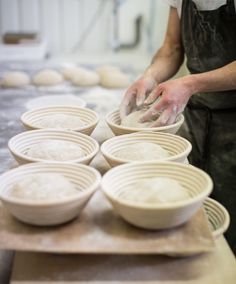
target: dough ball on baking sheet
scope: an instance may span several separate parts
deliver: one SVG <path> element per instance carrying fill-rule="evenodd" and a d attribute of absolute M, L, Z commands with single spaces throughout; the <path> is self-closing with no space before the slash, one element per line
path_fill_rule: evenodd
<path fill-rule="evenodd" d="M 125 146 L 119 150 L 114 153 L 114 155 L 118 158 L 122 159 L 135 161 L 152 160 L 157 160 L 165 158 L 170 156 L 169 152 L 167 151 L 159 145 L 154 143 L 146 142 L 139 142 L 131 145 Z"/>
<path fill-rule="evenodd" d="M 100 76 L 100 85 L 107 88 L 126 88 L 129 86 L 130 82 L 129 76 L 119 71 L 103 71 Z"/>
<path fill-rule="evenodd" d="M 78 194 L 79 192 L 72 183 L 61 174 L 51 173 L 39 173 L 35 174 L 32 174 L 23 178 L 15 183 L 12 187 L 9 193 L 11 197 L 17 198 L 19 199 L 30 200 L 38 202 L 43 201 L 55 201 L 62 200 L 68 197 Z"/>
<path fill-rule="evenodd" d="M 181 184 L 174 179 L 166 177 L 155 177 L 157 178 L 142 179 L 130 185 L 124 193 L 120 197 L 127 200 L 140 203 L 156 204 L 165 203 L 172 203 L 185 200 L 191 197 L 189 195 Z"/>
<path fill-rule="evenodd" d="M 30 78 L 27 73 L 23 72 L 19 72 L 15 71 L 17 72 L 8 72 L 4 74 L 2 81 L 2 86 L 8 88 L 17 88 L 26 86 L 30 84 Z"/>
<path fill-rule="evenodd" d="M 38 72 L 33 78 L 33 83 L 38 86 L 54 86 L 62 83 L 63 82 L 63 78 L 61 74 L 55 70 L 51 69 L 45 69 L 43 70 Z"/>
<path fill-rule="evenodd" d="M 42 160 L 61 161 L 68 161 L 77 159 L 83 157 L 85 154 L 81 147 L 76 143 L 68 141 L 60 140 L 45 140 L 45 141 L 37 143 L 31 146 L 26 152 L 27 155 L 33 158 L 42 159 Z"/>
<path fill-rule="evenodd" d="M 101 65 L 103 66 L 99 66 L 98 69 L 97 67 L 95 71 L 100 75 L 98 76 L 102 76 L 103 74 L 107 74 L 109 72 L 121 72 L 120 68 L 117 67 L 112 65 Z"/>
<path fill-rule="evenodd" d="M 69 129 L 77 129 L 81 127 L 85 126 L 85 124 L 79 117 L 75 115 L 65 114 L 51 114 L 42 118 L 41 120 L 37 122 L 37 126 L 44 128 L 50 128 Z"/>
<path fill-rule="evenodd" d="M 77 75 L 75 74 L 80 74 L 81 70 L 81 68 L 76 66 L 71 66 L 69 67 L 65 67 L 61 69 L 61 72 L 63 76 L 66 80 L 71 80 L 73 76 Z"/>
<path fill-rule="evenodd" d="M 95 72 L 91 70 L 79 67 L 78 66 L 76 70 L 74 73 L 71 77 L 70 79 L 73 85 L 85 87 L 89 86 L 93 86 L 98 85 L 100 80 L 99 75 Z"/>

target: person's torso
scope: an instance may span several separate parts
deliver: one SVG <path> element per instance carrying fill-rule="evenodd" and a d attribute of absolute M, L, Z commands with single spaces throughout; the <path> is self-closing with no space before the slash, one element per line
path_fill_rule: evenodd
<path fill-rule="evenodd" d="M 227 0 L 226 4 L 212 10 L 199 10 L 195 2 L 191 0 L 183 0 L 181 14 L 181 25 L 183 46 L 187 59 L 187 66 L 191 73 L 200 73 L 210 71 L 224 66 L 236 60 L 236 16 L 234 0 Z M 195 95 L 201 102 L 213 109 L 236 107 L 236 90 L 233 91 L 217 92 L 206 94 Z"/>

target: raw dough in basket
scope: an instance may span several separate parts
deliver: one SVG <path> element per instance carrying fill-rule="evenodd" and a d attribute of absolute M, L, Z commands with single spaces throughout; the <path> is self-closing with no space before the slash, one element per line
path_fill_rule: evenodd
<path fill-rule="evenodd" d="M 135 161 L 152 160 L 159 160 L 170 156 L 169 152 L 167 151 L 159 145 L 154 143 L 146 142 L 139 142 L 131 145 L 126 146 L 117 151 L 115 154 L 116 157 L 122 159 Z"/>
<path fill-rule="evenodd" d="M 37 122 L 37 126 L 44 128 L 51 128 L 70 129 L 77 129 L 81 127 L 85 126 L 85 124 L 79 117 L 75 115 L 65 114 L 53 114 L 45 116 L 42 120 L 41 120 Z"/>
<path fill-rule="evenodd" d="M 93 86 L 98 85 L 100 80 L 99 75 L 95 72 L 91 70 L 79 67 L 77 67 L 74 71 L 70 78 L 70 79 L 72 83 L 73 84 L 77 86 Z"/>
<path fill-rule="evenodd" d="M 26 154 L 31 157 L 39 159 L 55 161 L 68 161 L 77 159 L 83 157 L 85 154 L 81 147 L 77 144 L 73 142 L 60 140 L 47 140 L 40 142 L 33 145 L 27 150 Z"/>
<path fill-rule="evenodd" d="M 151 204 L 160 203 L 169 203 L 186 200 L 191 197 L 189 195 L 179 182 L 171 178 L 165 177 L 155 177 L 157 178 L 143 179 L 139 180 L 128 187 L 120 197 L 127 200 L 140 203 L 147 203 Z"/>
<path fill-rule="evenodd" d="M 30 78 L 27 73 L 23 72 L 7 72 L 9 73 L 5 73 L 2 80 L 2 86 L 8 88 L 17 88 L 25 86 L 29 84 L 30 84 Z"/>
<path fill-rule="evenodd" d="M 137 111 L 135 111 L 124 117 L 121 121 L 121 125 L 123 126 L 137 128 L 142 128 L 151 127 L 151 124 L 154 122 L 152 121 L 154 120 L 143 123 L 140 123 L 139 121 L 140 119 L 147 110 L 147 108 L 142 109 Z M 157 119 L 158 115 L 157 117 L 154 119 Z"/>
<path fill-rule="evenodd" d="M 11 197 L 35 201 L 54 201 L 61 200 L 76 194 L 79 192 L 72 183 L 61 174 L 51 173 L 38 173 L 36 174 L 32 174 L 23 178 L 15 183 L 11 189 L 9 193 Z"/>
<path fill-rule="evenodd" d="M 63 82 L 63 78 L 61 74 L 55 70 L 51 69 L 46 69 L 37 73 L 33 78 L 33 82 L 35 85 L 42 86 L 52 86 L 60 84 Z"/>

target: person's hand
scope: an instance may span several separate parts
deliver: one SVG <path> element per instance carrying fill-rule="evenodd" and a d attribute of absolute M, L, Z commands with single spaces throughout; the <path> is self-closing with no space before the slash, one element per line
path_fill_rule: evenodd
<path fill-rule="evenodd" d="M 175 123 L 176 118 L 184 109 L 189 99 L 193 93 L 187 77 L 183 77 L 183 78 L 172 80 L 167 81 L 158 85 L 152 92 L 145 101 L 146 104 L 150 104 L 153 103 L 152 107 L 144 113 L 139 122 L 144 122 L 152 120 L 157 114 L 161 112 L 161 114 L 157 120 L 150 126 L 154 127 L 168 125 Z M 159 98 L 159 100 L 156 99 Z"/>
<path fill-rule="evenodd" d="M 120 110 L 120 114 L 121 118 L 122 118 L 130 113 L 136 108 L 142 106 L 146 98 L 154 89 L 157 85 L 155 79 L 149 76 L 143 76 L 141 77 L 128 88 L 121 103 Z"/>

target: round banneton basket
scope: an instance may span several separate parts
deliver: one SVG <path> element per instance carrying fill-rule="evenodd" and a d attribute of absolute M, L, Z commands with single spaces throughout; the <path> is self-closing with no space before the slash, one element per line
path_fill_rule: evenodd
<path fill-rule="evenodd" d="M 190 165 L 173 162 L 134 162 L 118 166 L 112 169 L 103 176 L 102 183 L 103 192 L 111 203 L 115 211 L 128 222 L 136 226 L 147 229 L 164 229 L 177 226 L 189 220 L 196 211 L 202 206 L 205 199 L 212 191 L 213 185 L 211 178 L 203 171 Z M 150 204 L 133 202 L 126 200 L 125 196 L 129 186 L 133 183 L 145 179 L 152 178 L 154 177 L 164 177 L 171 178 L 180 183 L 189 195 L 189 198 L 182 201 L 168 203 Z"/>
<path fill-rule="evenodd" d="M 228 211 L 218 202 L 210 198 L 207 198 L 204 202 L 204 208 L 207 215 L 210 227 L 212 231 L 214 237 L 217 238 L 223 234 L 225 233 L 229 226 L 230 222 L 230 217 Z"/>
<path fill-rule="evenodd" d="M 157 144 L 163 148 L 163 149 L 167 150 L 170 156 L 165 158 L 159 159 L 162 161 L 166 161 L 185 162 L 192 148 L 191 143 L 185 139 L 179 136 L 171 134 L 158 132 L 138 132 L 136 133 L 128 134 L 114 137 L 104 142 L 101 147 L 102 154 L 110 165 L 112 167 L 116 166 L 130 162 L 133 162 L 133 160 L 123 159 L 118 157 L 116 153 L 127 146 L 133 145 L 141 142 L 145 142 Z"/>
<path fill-rule="evenodd" d="M 78 132 L 62 130 L 48 129 L 41 130 L 37 130 L 27 131 L 19 134 L 13 137 L 9 140 L 8 145 L 10 151 L 16 160 L 19 164 L 23 164 L 33 162 L 49 162 L 49 160 L 40 159 L 31 157 L 27 155 L 28 149 L 33 145 L 44 141 L 53 140 L 58 140 L 71 142 L 76 143 L 80 146 L 85 154 L 83 157 L 60 163 L 64 163 L 71 162 L 78 163 L 89 164 L 98 152 L 99 150 L 99 145 L 96 140 L 88 136 Z"/>
<path fill-rule="evenodd" d="M 128 127 L 120 125 L 121 121 L 120 117 L 119 110 L 113 110 L 106 115 L 106 121 L 108 125 L 112 131 L 116 136 L 119 135 L 128 134 L 141 131 L 147 131 L 162 132 L 174 134 L 179 130 L 184 121 L 184 117 L 181 113 L 177 118 L 177 119 L 175 123 L 167 126 L 155 127 L 136 128 L 132 127 Z"/>
<path fill-rule="evenodd" d="M 21 120 L 23 124 L 27 130 L 41 129 L 46 128 L 41 126 L 40 127 L 40 122 L 46 117 L 50 115 L 57 114 L 61 114 L 77 116 L 79 118 L 83 121 L 85 125 L 83 126 L 78 126 L 77 128 L 69 129 L 72 130 L 77 131 L 87 135 L 91 135 L 91 134 L 97 125 L 99 121 L 99 117 L 97 113 L 89 109 L 80 107 L 64 106 L 53 106 L 51 107 L 45 107 L 32 110 L 26 112 L 21 116 Z"/>
<path fill-rule="evenodd" d="M 101 177 L 98 171 L 91 167 L 79 164 L 46 163 L 32 163 L 30 164 L 24 165 L 0 175 L 0 197 L 3 204 L 12 215 L 18 219 L 26 223 L 36 225 L 56 225 L 64 223 L 78 216 L 94 193 L 99 188 Z M 40 174 L 38 173 L 57 174 L 61 174 L 71 182 L 73 183 L 78 191 L 78 194 L 65 198 L 59 201 L 47 201 L 37 202 L 13 197 L 10 195 L 13 184 L 25 177 L 35 174 Z"/>

